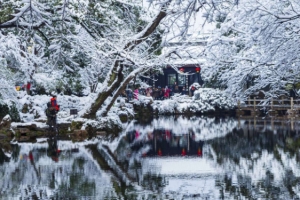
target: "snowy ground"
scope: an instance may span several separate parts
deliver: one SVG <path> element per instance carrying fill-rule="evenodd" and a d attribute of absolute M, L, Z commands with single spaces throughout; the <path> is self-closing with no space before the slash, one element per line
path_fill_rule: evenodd
<path fill-rule="evenodd" d="M 185 95 L 175 95 L 166 100 L 153 100 L 152 97 L 147 97 L 139 94 L 139 100 L 134 100 L 130 103 L 126 103 L 124 98 L 119 99 L 111 110 L 107 119 L 101 118 L 100 120 L 108 121 L 108 119 L 113 120 L 117 123 L 121 124 L 118 116 L 121 114 L 130 115 L 134 115 L 133 107 L 131 103 L 138 104 L 147 104 L 152 102 L 152 107 L 158 110 L 159 114 L 174 113 L 176 111 L 180 113 L 189 110 L 192 112 L 202 112 L 213 111 L 217 107 L 227 109 L 231 109 L 236 106 L 236 102 L 226 96 L 223 91 L 206 88 L 201 88 L 196 91 L 194 96 L 190 97 Z M 92 103 L 96 97 L 96 94 L 92 94 L 82 97 L 64 95 L 58 94 L 57 97 L 58 104 L 60 105 L 60 111 L 58 114 L 58 123 L 64 123 L 74 121 L 84 121 L 88 123 L 92 121 L 81 118 L 80 117 Z M 28 104 L 28 112 L 24 113 L 20 112 L 20 115 L 22 124 L 27 123 L 34 123 L 39 127 L 44 127 L 46 119 L 45 111 L 47 102 L 50 101 L 51 96 L 47 95 L 41 95 L 29 96 L 23 91 L 19 91 L 17 95 L 18 95 L 19 104 L 17 105 L 21 112 L 25 104 Z M 78 109 L 78 115 L 76 116 L 70 114 L 70 109 Z M 14 123 L 11 125 L 15 126 L 21 123 Z"/>

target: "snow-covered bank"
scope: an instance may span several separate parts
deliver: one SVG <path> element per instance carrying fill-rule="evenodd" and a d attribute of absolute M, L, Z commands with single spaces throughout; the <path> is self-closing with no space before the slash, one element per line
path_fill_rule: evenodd
<path fill-rule="evenodd" d="M 73 95 L 65 95 L 57 94 L 57 101 L 60 106 L 60 110 L 57 115 L 57 124 L 70 124 L 73 122 L 81 122 L 83 125 L 81 129 L 83 130 L 89 125 L 95 127 L 99 129 L 104 128 L 115 126 L 121 127 L 122 123 L 119 117 L 120 115 L 133 116 L 133 109 L 131 104 L 128 104 L 121 100 L 115 103 L 115 104 L 109 113 L 107 117 L 103 118 L 98 118 L 97 120 L 93 120 L 80 117 L 84 112 L 87 108 L 87 106 L 91 105 L 95 98 L 96 94 L 91 94 L 87 96 L 80 97 Z M 13 122 L 11 125 L 13 129 L 19 126 L 29 126 L 33 124 L 39 128 L 47 128 L 46 121 L 47 119 L 45 111 L 47 107 L 47 104 L 50 100 L 51 96 L 47 95 L 37 95 L 31 96 L 22 91 L 18 92 L 18 106 L 20 118 L 20 122 Z M 78 111 L 78 115 L 71 115 L 70 109 L 75 109 Z"/>
<path fill-rule="evenodd" d="M 93 120 L 80 117 L 88 107 L 95 99 L 96 95 L 92 94 L 82 97 L 57 94 L 57 100 L 60 107 L 57 117 L 58 124 L 72 124 L 72 122 L 77 122 L 76 129 L 86 130 L 93 135 L 98 131 L 106 130 L 108 132 L 117 132 L 126 126 L 126 123 L 120 119 L 125 116 L 126 119 L 134 117 L 135 112 L 140 119 L 145 119 L 145 116 L 151 116 L 154 114 L 164 115 L 165 114 L 195 114 L 216 113 L 216 111 L 232 111 L 236 106 L 236 102 L 224 94 L 224 92 L 219 90 L 206 88 L 199 88 L 192 97 L 176 94 L 169 99 L 163 100 L 154 100 L 150 97 L 139 95 L 139 99 L 126 103 L 124 98 L 120 97 L 111 109 L 107 117 L 98 117 L 98 119 Z M 31 96 L 22 91 L 18 93 L 18 106 L 21 122 L 12 122 L 10 127 L 15 128 L 22 126 L 29 126 L 33 125 L 39 129 L 47 129 L 46 120 L 47 118 L 45 112 L 47 104 L 50 100 L 51 96 L 47 95 L 37 95 Z M 78 115 L 70 115 L 70 109 L 75 109 L 78 111 Z M 65 126 L 66 130 L 69 129 L 70 126 Z M 142 116 L 138 115 L 142 112 Z"/>
<path fill-rule="evenodd" d="M 153 110 L 156 110 L 158 114 L 183 114 L 187 112 L 192 113 L 204 113 L 213 112 L 217 110 L 216 109 L 229 111 L 234 109 L 238 103 L 236 101 L 229 97 L 222 91 L 217 89 L 207 88 L 200 88 L 196 90 L 193 97 L 190 97 L 186 95 L 174 95 L 169 99 L 161 101 L 162 100 L 155 100 L 153 104 L 152 103 Z"/>
<path fill-rule="evenodd" d="M 174 113 L 183 113 L 186 111 L 193 113 L 203 113 L 213 111 L 217 108 L 227 110 L 234 109 L 237 104 L 234 100 L 226 96 L 223 91 L 209 88 L 199 88 L 195 93 L 193 97 L 188 97 L 190 96 L 176 94 L 169 99 L 163 100 L 154 100 L 150 97 L 146 97 L 142 95 L 139 95 L 139 99 L 131 102 L 136 105 L 144 105 L 151 104 L 153 110 L 157 110 L 159 114 Z M 47 104 L 50 100 L 51 96 L 47 95 L 41 95 L 29 96 L 22 92 L 18 92 L 20 117 L 22 123 L 43 122 L 47 121 L 45 111 L 47 107 Z M 83 97 L 64 95 L 59 95 L 58 93 L 57 98 L 58 103 L 60 106 L 60 110 L 57 115 L 58 123 L 64 123 L 78 120 L 87 121 L 87 119 L 79 118 L 87 108 L 88 105 L 91 105 L 95 98 L 95 94 L 91 94 Z M 109 113 L 108 118 L 115 119 L 121 114 L 130 115 L 134 114 L 133 106 L 129 103 L 125 103 L 124 99 L 120 98 L 115 104 Z M 70 115 L 70 109 L 78 109 L 78 116 Z"/>

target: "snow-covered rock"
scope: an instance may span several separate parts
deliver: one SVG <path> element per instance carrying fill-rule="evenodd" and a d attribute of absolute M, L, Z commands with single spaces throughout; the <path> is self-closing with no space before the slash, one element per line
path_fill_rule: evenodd
<path fill-rule="evenodd" d="M 10 128 L 11 124 L 11 117 L 8 115 L 6 115 L 2 120 L 0 124 L 0 128 Z"/>

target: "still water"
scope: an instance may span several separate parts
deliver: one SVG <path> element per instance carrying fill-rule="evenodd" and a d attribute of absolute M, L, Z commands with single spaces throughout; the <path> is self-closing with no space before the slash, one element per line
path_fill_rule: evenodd
<path fill-rule="evenodd" d="M 130 122 L 118 138 L 103 139 L 97 138 L 78 143 L 63 140 L 59 138 L 43 138 L 34 143 L 19 143 L 12 144 L 12 152 L 6 152 L 0 149 L 0 199 L 6 200 L 13 199 L 122 199 L 285 199 L 300 199 L 300 153 L 299 122 L 290 120 L 283 121 L 271 119 L 248 119 L 193 117 L 189 118 L 179 117 L 162 117 L 147 123 Z"/>

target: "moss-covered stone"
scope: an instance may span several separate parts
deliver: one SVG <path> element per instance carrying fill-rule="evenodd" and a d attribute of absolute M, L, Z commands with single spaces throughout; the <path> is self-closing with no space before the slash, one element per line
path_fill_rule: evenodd
<path fill-rule="evenodd" d="M 128 121 L 128 116 L 125 114 L 120 114 L 119 117 L 120 119 L 123 123 Z"/>
<path fill-rule="evenodd" d="M 123 128 L 118 125 L 120 124 L 115 124 L 113 123 L 115 122 L 111 121 L 106 124 L 106 125 L 101 127 L 101 128 L 94 126 L 93 126 L 90 124 L 89 123 L 86 127 L 86 130 L 89 136 L 89 137 L 93 137 L 98 135 L 99 132 L 104 132 L 109 133 L 106 135 L 113 136 L 117 136 L 118 134 L 122 129 Z"/>
<path fill-rule="evenodd" d="M 9 115 L 6 115 L 6 117 L 4 117 L 0 123 L 0 129 L 10 129 L 12 120 L 11 119 Z"/>
<path fill-rule="evenodd" d="M 41 117 L 37 111 L 35 111 L 34 118 L 35 119 L 37 119 Z"/>
<path fill-rule="evenodd" d="M 23 113 L 28 113 L 29 111 L 29 105 L 25 103 L 23 106 L 23 107 L 21 111 Z"/>
<path fill-rule="evenodd" d="M 71 124 L 70 128 L 72 132 L 73 131 L 77 129 L 81 129 L 82 126 L 84 122 L 76 121 L 72 121 Z"/>

